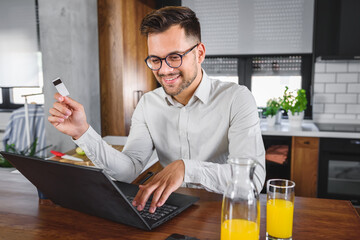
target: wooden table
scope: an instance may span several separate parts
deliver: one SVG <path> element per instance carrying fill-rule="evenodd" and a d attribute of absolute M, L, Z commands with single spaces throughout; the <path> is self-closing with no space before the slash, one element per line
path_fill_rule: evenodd
<path fill-rule="evenodd" d="M 203 239 L 220 239 L 220 233 L 221 195 L 210 193 L 203 190 L 187 189 L 180 189 L 179 192 L 200 196 L 200 201 L 170 221 L 150 232 L 141 230 L 75 211 L 56 206 L 39 205 L 36 188 L 20 174 L 10 173 L 10 169 L 0 168 L 0 239 L 8 240 L 69 239 L 83 240 L 94 239 L 157 239 L 161 240 L 173 233 L 178 233 Z M 349 201 L 307 198 L 296 197 L 294 218 L 293 239 L 299 240 L 339 239 L 359 239 L 360 233 L 360 218 Z M 266 220 L 265 215 L 265 196 L 261 195 L 261 239 L 265 239 Z"/>

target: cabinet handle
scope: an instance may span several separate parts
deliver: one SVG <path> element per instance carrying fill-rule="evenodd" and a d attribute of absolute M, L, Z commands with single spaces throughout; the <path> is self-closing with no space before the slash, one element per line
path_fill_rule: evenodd
<path fill-rule="evenodd" d="M 144 93 L 144 92 L 140 90 L 135 90 L 137 91 L 133 91 L 133 107 L 136 108 L 136 106 L 140 100 L 140 99 Z"/>
<path fill-rule="evenodd" d="M 305 141 L 304 144 L 309 145 L 311 143 L 309 141 Z"/>

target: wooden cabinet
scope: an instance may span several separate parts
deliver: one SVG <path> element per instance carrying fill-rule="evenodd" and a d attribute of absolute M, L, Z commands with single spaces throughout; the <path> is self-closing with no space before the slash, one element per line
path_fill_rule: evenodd
<path fill-rule="evenodd" d="M 319 138 L 313 137 L 292 137 L 291 168 L 291 180 L 295 181 L 296 186 L 295 189 L 296 196 L 311 197 L 317 197 L 317 188 L 318 168 L 319 146 Z"/>
<path fill-rule="evenodd" d="M 145 65 L 144 60 L 148 54 L 146 37 L 141 35 L 139 30 L 140 24 L 144 16 L 155 9 L 156 2 L 153 0 L 144 1 L 140 0 L 98 0 L 98 7 L 99 52 L 100 68 L 101 124 L 102 136 L 112 135 L 123 136 L 128 136 L 132 114 L 135 108 L 136 100 L 138 91 L 145 92 L 153 90 L 157 86 L 156 81 L 152 73 Z"/>

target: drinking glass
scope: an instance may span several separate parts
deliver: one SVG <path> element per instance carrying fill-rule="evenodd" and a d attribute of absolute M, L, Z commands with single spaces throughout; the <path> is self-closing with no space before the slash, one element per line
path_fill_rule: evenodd
<path fill-rule="evenodd" d="M 271 179 L 267 181 L 267 218 L 266 216 L 267 225 L 266 238 L 269 240 L 292 240 L 293 216 L 294 209 L 295 189 L 295 184 L 293 181 L 282 179 Z"/>

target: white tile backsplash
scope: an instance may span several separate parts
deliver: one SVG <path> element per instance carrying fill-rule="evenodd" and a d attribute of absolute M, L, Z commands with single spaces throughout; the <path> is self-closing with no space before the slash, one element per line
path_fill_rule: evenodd
<path fill-rule="evenodd" d="M 345 93 L 346 91 L 346 84 L 341 84 L 335 83 L 337 84 L 326 84 L 325 88 L 325 92 L 328 93 Z"/>
<path fill-rule="evenodd" d="M 357 122 L 360 118 L 360 61 L 333 62 L 331 61 L 322 61 L 315 64 L 314 86 L 313 105 L 313 117 L 314 121 L 324 121 L 329 122 L 334 121 L 339 122 Z"/>
<path fill-rule="evenodd" d="M 349 63 L 348 70 L 350 72 L 360 72 L 360 62 L 351 62 L 353 63 Z"/>
<path fill-rule="evenodd" d="M 325 107 L 325 113 L 345 113 L 346 107 L 346 105 L 344 104 L 326 104 Z"/>
<path fill-rule="evenodd" d="M 313 104 L 313 113 L 323 113 L 324 111 L 324 104 Z"/>
<path fill-rule="evenodd" d="M 355 120 L 356 118 L 356 114 L 335 114 L 335 119 L 344 120 Z"/>
<path fill-rule="evenodd" d="M 324 73 L 325 72 L 325 68 L 326 64 L 324 63 L 317 63 L 315 66 L 315 72 L 318 73 Z"/>
<path fill-rule="evenodd" d="M 347 106 L 346 113 L 355 114 L 360 114 L 360 104 L 348 104 Z"/>
<path fill-rule="evenodd" d="M 357 102 L 357 94 L 336 94 L 335 101 L 337 103 L 349 103 L 356 104 Z"/>
<path fill-rule="evenodd" d="M 334 119 L 334 114 L 325 113 L 321 114 L 317 113 L 313 113 L 313 119 L 315 122 L 319 122 L 324 120 L 328 121 Z"/>
<path fill-rule="evenodd" d="M 348 67 L 347 63 L 339 63 L 327 62 L 326 65 L 326 72 L 347 72 L 348 68 Z"/>
<path fill-rule="evenodd" d="M 335 103 L 335 94 L 314 94 L 314 104 L 319 103 Z"/>
<path fill-rule="evenodd" d="M 314 92 L 317 93 L 323 93 L 325 89 L 325 84 L 323 83 L 315 83 L 314 86 Z"/>
<path fill-rule="evenodd" d="M 315 74 L 314 79 L 315 79 L 315 83 L 334 83 L 336 80 L 336 74 L 334 73 L 317 73 L 319 74 Z"/>
<path fill-rule="evenodd" d="M 358 81 L 358 75 L 360 74 L 356 73 L 339 73 L 338 72 L 336 81 L 339 83 L 348 83 L 346 82 L 357 83 Z"/>
<path fill-rule="evenodd" d="M 350 93 L 360 93 L 360 83 L 358 84 L 348 84 L 348 90 L 346 90 Z"/>

